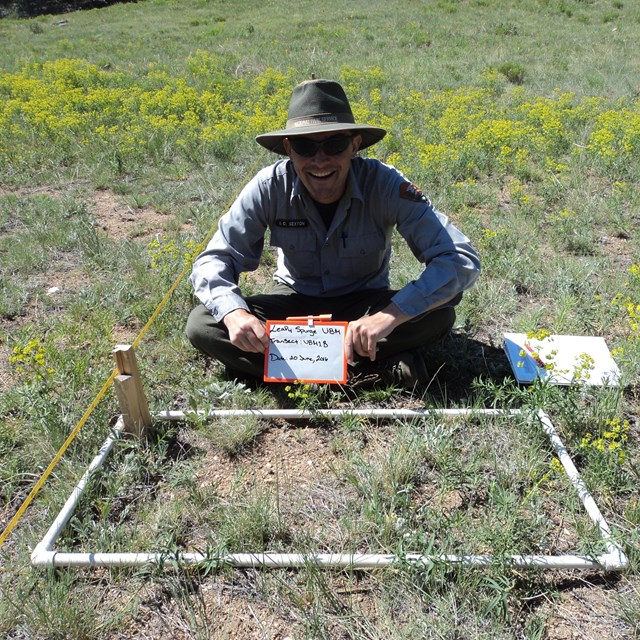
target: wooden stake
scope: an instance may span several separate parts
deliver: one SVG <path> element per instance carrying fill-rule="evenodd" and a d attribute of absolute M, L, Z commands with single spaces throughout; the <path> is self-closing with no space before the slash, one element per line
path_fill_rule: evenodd
<path fill-rule="evenodd" d="M 129 345 L 117 345 L 114 350 L 116 365 L 119 373 L 114 380 L 114 384 L 122 413 L 125 427 L 124 431 L 142 438 L 146 436 L 152 422 L 138 367 L 134 349 Z"/>

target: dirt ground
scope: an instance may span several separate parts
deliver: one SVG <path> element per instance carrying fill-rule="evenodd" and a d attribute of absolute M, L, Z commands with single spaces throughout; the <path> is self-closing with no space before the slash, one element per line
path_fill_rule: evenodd
<path fill-rule="evenodd" d="M 640 582 L 636 577 L 566 572 L 560 580 L 560 598 L 542 592 L 529 606 L 547 621 L 544 638 L 550 640 L 620 640 L 632 637 L 616 612 L 620 598 L 640 590 Z M 285 612 L 278 614 L 267 608 L 255 595 L 259 573 L 242 570 L 232 578 L 222 576 L 199 584 L 200 596 L 205 608 L 216 610 L 216 637 L 252 639 L 292 640 L 300 637 L 301 621 L 297 621 Z M 263 434 L 259 451 L 255 451 L 251 473 L 264 485 L 275 482 L 276 469 L 285 474 L 291 491 L 302 490 L 312 485 L 334 460 L 322 441 L 322 432 L 314 428 L 295 435 L 280 428 L 271 428 Z M 111 191 L 98 191 L 86 196 L 86 204 L 99 228 L 114 238 L 145 242 L 164 230 L 169 218 L 148 207 L 133 209 Z M 190 638 L 189 630 L 178 621 L 185 619 L 169 595 L 155 587 L 149 587 L 139 594 L 141 603 L 133 625 L 124 633 L 112 637 L 122 640 L 126 638 Z M 478 334 L 471 340 L 452 340 L 445 348 L 462 349 L 488 373 L 499 379 L 508 374 L 508 364 L 494 335 Z M 218 492 L 224 495 L 229 493 L 234 471 L 234 462 L 210 450 L 196 481 L 202 485 L 215 484 Z M 377 603 L 365 578 L 361 587 L 348 586 L 341 594 L 339 577 L 335 580 L 336 596 L 350 606 L 354 615 L 366 615 L 375 621 Z M 43 295 L 56 296 L 60 291 L 77 290 L 88 283 L 88 277 L 80 271 L 70 268 L 61 272 L 51 271 L 41 285 Z M 464 378 L 464 372 L 453 372 L 447 377 L 452 383 L 449 396 L 453 402 L 467 391 L 470 380 Z M 0 343 L 0 387 L 11 385 L 8 347 L 4 341 Z M 30 323 L 37 309 L 30 309 L 18 320 L 3 323 L 2 330 L 7 332 Z M 621 263 L 627 261 L 628 248 L 621 239 L 607 239 L 610 249 L 619 254 Z M 115 326 L 113 339 L 116 343 L 130 341 L 133 337 Z M 118 598 L 118 593 L 112 593 L 105 598 Z"/>

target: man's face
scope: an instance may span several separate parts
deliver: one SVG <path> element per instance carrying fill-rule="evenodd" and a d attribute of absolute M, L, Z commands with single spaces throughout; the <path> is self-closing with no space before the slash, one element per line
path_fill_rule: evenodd
<path fill-rule="evenodd" d="M 361 143 L 361 136 L 357 135 L 352 137 L 349 132 L 325 132 L 305 136 L 305 140 L 311 140 L 315 142 L 325 141 L 331 138 L 348 137 L 349 141 L 344 151 L 334 155 L 330 155 L 322 148 L 318 148 L 314 155 L 310 157 L 296 153 L 289 139 L 285 138 L 283 142 L 285 150 L 292 161 L 297 174 L 312 198 L 319 203 L 326 204 L 336 202 L 341 198 L 345 191 L 351 160 L 356 155 Z"/>

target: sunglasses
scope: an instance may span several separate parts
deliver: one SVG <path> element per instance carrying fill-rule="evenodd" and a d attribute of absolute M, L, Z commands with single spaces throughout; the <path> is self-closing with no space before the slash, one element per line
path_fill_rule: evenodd
<path fill-rule="evenodd" d="M 321 148 L 326 155 L 333 156 L 341 154 L 348 148 L 354 136 L 346 136 L 342 135 L 329 138 L 319 142 L 307 138 L 299 137 L 292 137 L 288 139 L 291 146 L 296 154 L 305 157 L 314 157 Z"/>

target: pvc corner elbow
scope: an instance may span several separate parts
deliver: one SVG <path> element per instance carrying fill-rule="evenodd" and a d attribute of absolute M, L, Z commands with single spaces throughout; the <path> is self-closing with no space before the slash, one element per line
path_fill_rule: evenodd
<path fill-rule="evenodd" d="M 32 566 L 40 568 L 54 567 L 54 559 L 57 552 L 38 546 L 36 546 L 32 552 L 30 557 Z"/>

